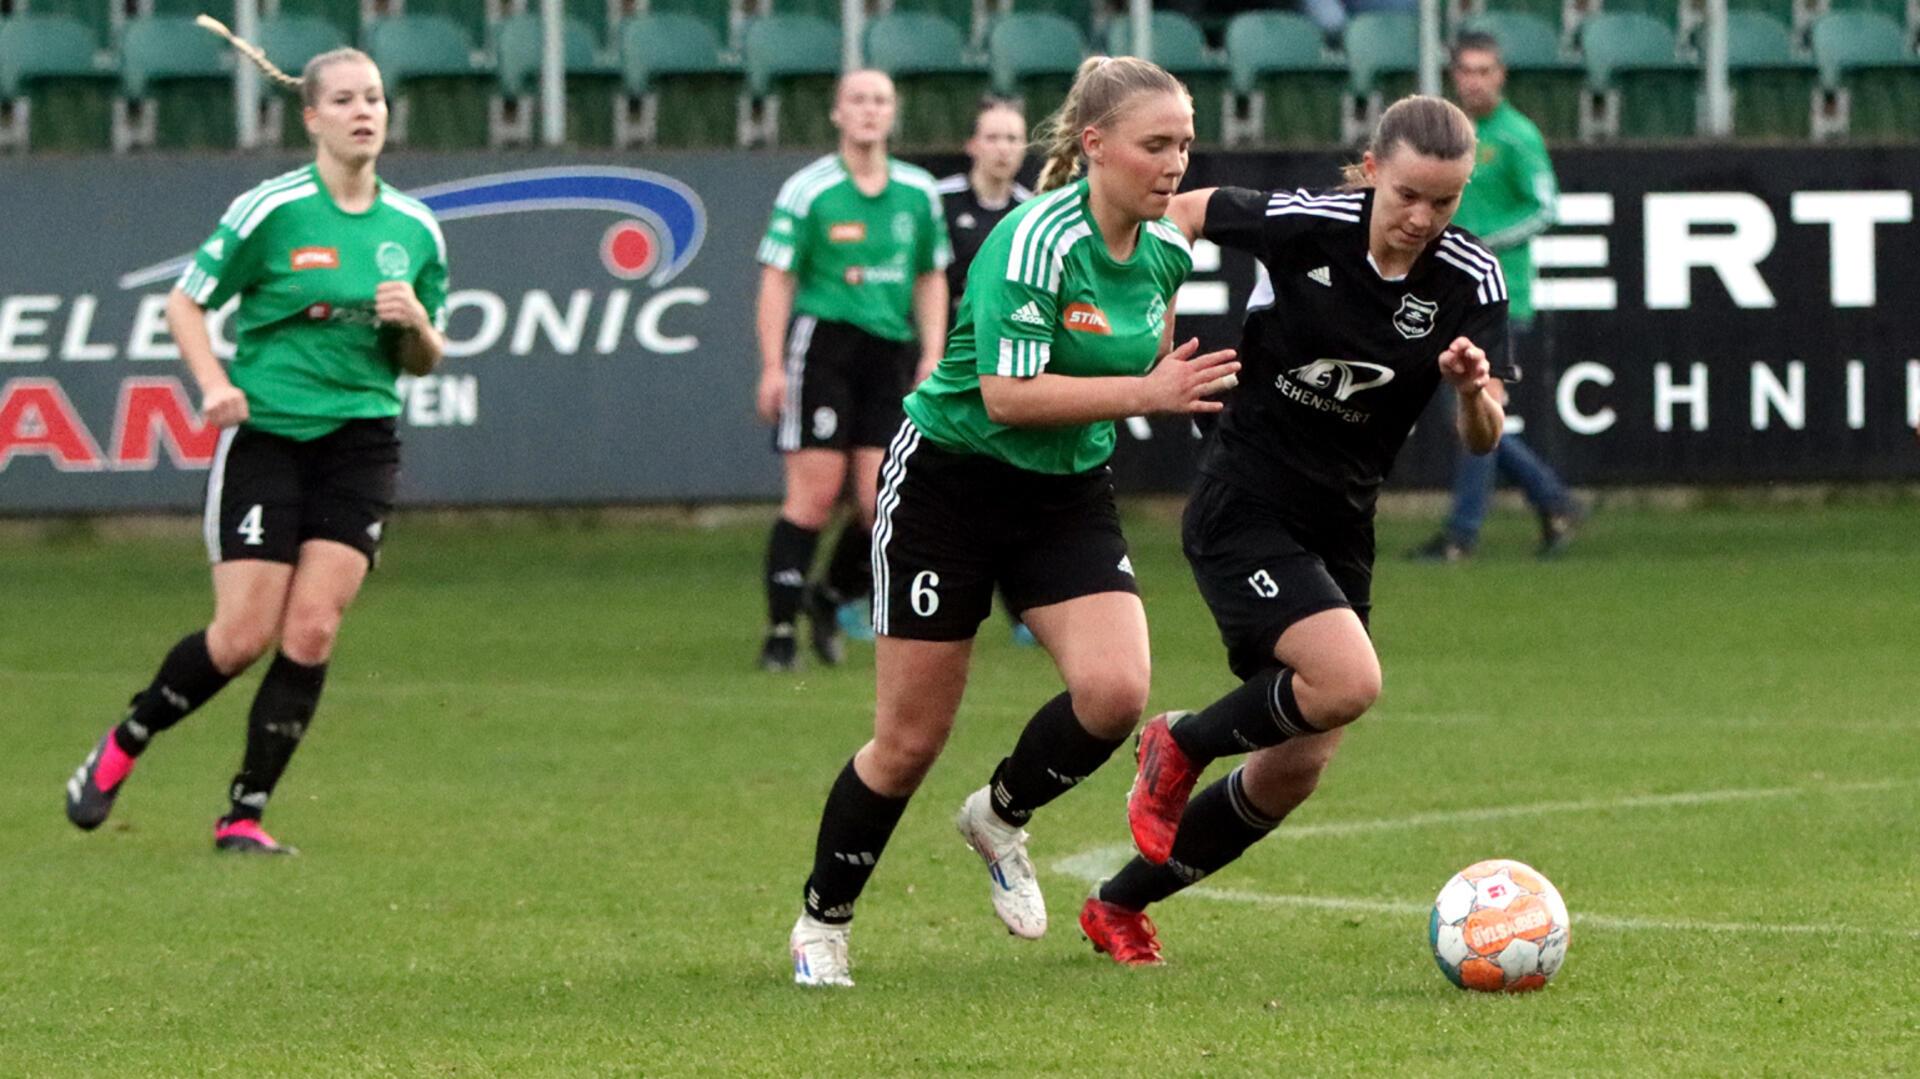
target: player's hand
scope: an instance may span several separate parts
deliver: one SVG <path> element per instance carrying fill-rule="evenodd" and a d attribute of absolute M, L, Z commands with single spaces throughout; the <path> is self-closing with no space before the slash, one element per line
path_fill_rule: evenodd
<path fill-rule="evenodd" d="M 787 378 L 784 371 L 777 367 L 763 367 L 756 391 L 756 412 L 763 423 L 772 424 L 778 422 L 787 391 Z"/>
<path fill-rule="evenodd" d="M 400 326 L 420 332 L 430 327 L 430 321 L 424 308 L 416 296 L 409 281 L 382 281 L 377 287 L 375 298 L 375 311 L 377 319 L 383 324 Z"/>
<path fill-rule="evenodd" d="M 917 387 L 932 375 L 940 362 L 941 356 L 922 357 L 917 367 L 912 382 L 912 386 Z"/>
<path fill-rule="evenodd" d="M 249 418 L 249 406 L 244 391 L 229 383 L 203 393 L 201 411 L 206 421 L 216 427 L 223 429 L 236 426 Z"/>
<path fill-rule="evenodd" d="M 1438 357 L 1439 372 L 1461 397 L 1472 397 L 1485 389 L 1491 377 L 1489 363 L 1484 351 L 1463 336 L 1456 338 Z"/>
<path fill-rule="evenodd" d="M 1147 411 L 1186 414 L 1218 412 L 1224 408 L 1224 402 L 1206 399 L 1237 386 L 1237 373 L 1241 367 L 1234 350 L 1222 350 L 1196 356 L 1199 346 L 1198 338 L 1193 338 L 1166 354 L 1145 377 L 1148 405 Z"/>

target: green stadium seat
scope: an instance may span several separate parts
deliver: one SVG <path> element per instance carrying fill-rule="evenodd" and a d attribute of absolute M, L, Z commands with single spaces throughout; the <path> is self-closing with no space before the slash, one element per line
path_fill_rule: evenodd
<path fill-rule="evenodd" d="M 1802 6 L 1794 0 L 1728 0 L 1729 11 L 1753 12 L 1766 15 L 1790 27 L 1798 28 L 1797 13 Z"/>
<path fill-rule="evenodd" d="M 1482 0 L 1477 4 L 1465 5 L 1470 9 L 1457 13 L 1456 26 L 1480 14 L 1525 14 L 1537 17 L 1561 29 L 1562 37 L 1566 36 L 1584 14 L 1584 8 L 1566 0 Z"/>
<path fill-rule="evenodd" d="M 1904 27 L 1886 14 L 1868 11 L 1844 11 L 1825 14 L 1811 25 L 1811 40 L 1823 90 L 1840 95 L 1844 131 L 1850 138 L 1878 140 L 1912 140 L 1920 120 L 1920 61 L 1907 46 Z"/>
<path fill-rule="evenodd" d="M 1031 125 L 1052 114 L 1066 97 L 1078 67 L 1088 52 L 1086 42 L 1076 25 L 1060 15 L 1014 13 L 995 21 L 988 35 L 988 54 L 995 92 L 1022 100 Z"/>
<path fill-rule="evenodd" d="M 894 0 L 890 11 L 894 14 L 917 13 L 937 15 L 962 28 L 970 48 L 977 48 L 983 45 L 986 26 L 985 15 L 989 6 L 982 0 L 977 5 L 975 0 Z"/>
<path fill-rule="evenodd" d="M 989 84 L 984 66 L 968 58 L 963 30 L 944 17 L 930 13 L 897 12 L 869 22 L 865 33 L 864 52 L 866 63 L 893 76 L 900 101 L 895 142 L 904 147 L 956 147 L 970 137 L 977 103 Z"/>
<path fill-rule="evenodd" d="M 1328 56 L 1318 27 L 1304 16 L 1285 12 L 1258 11 L 1239 14 L 1228 23 L 1225 38 L 1232 89 L 1248 100 L 1248 127 L 1252 138 L 1260 142 L 1287 145 L 1333 145 L 1341 140 L 1341 99 L 1347 79 L 1345 64 Z"/>
<path fill-rule="evenodd" d="M 118 75 L 110 56 L 100 51 L 98 36 L 92 27 L 66 15 L 21 14 L 0 20 L 0 101 L 7 102 L 9 122 L 0 130 L 6 144 L 23 149 L 72 152 L 105 150 L 112 145 L 114 96 Z"/>
<path fill-rule="evenodd" d="M 290 75 L 299 76 L 311 57 L 349 44 L 347 35 L 329 19 L 316 15 L 281 15 L 261 18 L 255 40 L 274 64 Z M 307 143 L 300 98 L 263 80 L 263 114 L 281 146 L 300 147 Z"/>
<path fill-rule="evenodd" d="M 1676 59 L 1675 31 L 1661 20 L 1643 13 L 1602 12 L 1588 18 L 1581 24 L 1581 41 L 1586 63 L 1588 91 L 1605 101 L 1604 112 L 1588 124 L 1588 134 L 1636 139 L 1692 137 L 1696 131 L 1698 80 L 1697 65 Z"/>
<path fill-rule="evenodd" d="M 588 27 L 596 41 L 617 42 L 620 25 L 628 15 L 637 14 L 643 6 L 635 0 L 563 0 L 563 12 L 568 18 L 579 20 Z M 540 14 L 539 3 L 526 4 L 524 11 L 529 14 Z"/>
<path fill-rule="evenodd" d="M 189 17 L 153 17 L 130 20 L 123 28 L 120 41 L 121 69 L 120 121 L 116 122 L 116 148 L 151 146 L 169 149 L 234 147 L 236 140 L 233 85 L 234 55 L 225 42 L 197 26 Z"/>
<path fill-rule="evenodd" d="M 590 26 L 581 20 L 570 18 L 563 21 L 567 141 L 572 144 L 606 146 L 613 144 L 615 101 L 620 85 L 620 68 L 603 54 Z M 501 104 L 494 119 L 496 132 L 506 133 L 511 126 L 516 132 L 512 141 L 530 141 L 538 106 L 544 50 L 544 24 L 540 14 L 525 14 L 503 21 L 495 34 L 495 61 Z M 516 125 L 508 124 L 509 102 Z"/>
<path fill-rule="evenodd" d="M 623 145 L 636 142 L 673 148 L 730 147 L 739 141 L 740 72 L 722 58 L 720 35 L 709 22 L 691 15 L 666 13 L 629 16 L 621 25 L 621 64 L 627 95 L 639 103 L 638 116 L 623 124 L 615 140 Z"/>
<path fill-rule="evenodd" d="M 1221 141 L 1224 117 L 1232 114 L 1228 103 L 1229 79 L 1225 59 L 1210 53 L 1199 25 L 1186 16 L 1175 12 L 1154 12 L 1151 26 L 1151 58 L 1186 83 L 1194 102 L 1197 139 L 1209 145 Z M 1110 55 L 1139 55 L 1133 45 L 1131 20 L 1123 15 L 1110 19 L 1107 24 L 1106 49 Z"/>
<path fill-rule="evenodd" d="M 744 38 L 744 64 L 749 94 L 764 103 L 762 137 L 770 144 L 818 146 L 832 145 L 837 136 L 829 118 L 834 85 L 841 68 L 841 32 L 834 24 L 818 17 L 803 15 L 769 15 L 748 23 Z"/>
<path fill-rule="evenodd" d="M 113 26 L 111 18 L 112 7 L 111 0 L 31 0 L 24 8 L 23 13 L 34 17 L 63 16 L 80 22 L 92 32 L 96 41 L 107 39 Z"/>
<path fill-rule="evenodd" d="M 841 21 L 843 6 L 840 0 L 764 0 L 763 10 L 766 14 L 777 15 L 797 15 L 810 16 L 824 20 L 838 27 Z"/>
<path fill-rule="evenodd" d="M 1737 10 L 1728 12 L 1728 67 L 1733 99 L 1735 137 L 1746 139 L 1803 140 L 1811 135 L 1811 119 L 1817 82 L 1817 70 L 1811 61 L 1794 55 L 1789 25 L 1771 15 L 1751 10 Z"/>
<path fill-rule="evenodd" d="M 1490 34 L 1499 42 L 1502 59 L 1509 73 L 1505 94 L 1518 110 L 1534 122 L 1548 141 L 1565 141 L 1578 137 L 1581 101 L 1586 76 L 1580 64 L 1562 57 L 1559 31 L 1543 17 L 1528 12 L 1490 11 L 1470 17 L 1462 25 L 1462 30 Z"/>
<path fill-rule="evenodd" d="M 1599 6 L 1606 14 L 1621 14 L 1634 13 L 1648 15 L 1662 22 L 1677 34 L 1682 30 L 1687 18 L 1683 12 L 1689 0 L 1602 0 Z"/>
<path fill-rule="evenodd" d="M 232 27 L 234 23 L 236 0 L 150 0 L 150 9 L 144 13 L 153 16 L 192 18 L 199 14 L 207 14 Z"/>
<path fill-rule="evenodd" d="M 1348 83 L 1343 105 L 1343 142 L 1363 138 L 1382 107 L 1415 91 L 1419 51 L 1417 16 L 1401 13 L 1369 12 L 1353 16 L 1344 31 L 1342 43 L 1348 66 Z"/>
<path fill-rule="evenodd" d="M 362 25 L 361 0 L 279 0 L 278 17 L 311 16 L 325 19 L 346 35 L 349 41 L 357 39 Z"/>
<path fill-rule="evenodd" d="M 472 42 L 490 42 L 495 28 L 489 17 L 489 8 L 495 6 L 487 0 L 405 0 L 403 12 L 406 17 L 439 16 L 456 23 Z"/>
<path fill-rule="evenodd" d="M 740 46 L 742 26 L 734 19 L 734 7 L 729 0 L 648 0 L 645 12 L 650 15 L 684 15 L 696 18 L 710 26 L 718 36 L 723 48 L 732 49 Z"/>
<path fill-rule="evenodd" d="M 1827 0 L 1825 7 L 1827 12 L 1872 12 L 1885 15 L 1899 23 L 1905 24 L 1909 23 L 1911 14 L 1907 0 Z"/>
<path fill-rule="evenodd" d="M 439 15 L 404 15 L 381 18 L 369 25 L 366 36 L 367 50 L 381 70 L 393 107 L 389 125 L 390 139 L 397 145 L 437 149 L 481 148 L 488 144 L 488 103 L 493 81 L 489 65 L 476 59 L 472 41 L 457 22 Z"/>
<path fill-rule="evenodd" d="M 1059 16 L 1071 23 L 1084 34 L 1096 30 L 1102 14 L 1099 0 L 1009 0 L 1006 10 L 1018 14 L 1047 14 Z M 1111 5 L 1119 10 L 1124 18 L 1125 2 Z"/>

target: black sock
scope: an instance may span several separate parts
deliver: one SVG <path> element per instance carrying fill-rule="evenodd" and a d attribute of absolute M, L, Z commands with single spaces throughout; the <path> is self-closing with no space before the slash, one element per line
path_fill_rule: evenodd
<path fill-rule="evenodd" d="M 874 792 L 858 777 L 851 759 L 836 779 L 823 810 L 817 841 L 813 870 L 802 894 L 807 914 L 829 924 L 844 924 L 852 919 L 853 909 L 908 802 L 908 798 L 889 798 Z"/>
<path fill-rule="evenodd" d="M 850 521 L 840 533 L 825 573 L 824 590 L 837 604 L 858 600 L 870 594 L 873 586 L 871 556 L 872 533 L 857 521 Z"/>
<path fill-rule="evenodd" d="M 1165 865 L 1154 866 L 1138 856 L 1101 887 L 1098 898 L 1130 910 L 1140 911 L 1230 864 L 1252 845 L 1277 827 L 1281 819 L 1265 817 L 1246 797 L 1239 767 L 1192 798 L 1183 814 L 1170 856 Z"/>
<path fill-rule="evenodd" d="M 1099 768 L 1125 740 L 1105 741 L 1085 730 L 1073 711 L 1070 694 L 1063 692 L 1041 707 L 1023 730 L 1012 753 L 998 764 L 990 782 L 990 801 L 995 814 L 1012 825 L 1025 825 L 1034 811 L 1069 790 Z"/>
<path fill-rule="evenodd" d="M 274 788 L 297 749 L 316 710 L 327 671 L 326 663 L 310 666 L 298 663 L 278 652 L 257 690 L 249 715 L 246 747 L 241 771 L 234 778 L 230 794 L 231 808 L 226 818 L 259 820 Z"/>
<path fill-rule="evenodd" d="M 152 736 L 172 727 L 219 692 L 232 678 L 215 668 L 206 644 L 206 635 L 204 629 L 188 635 L 176 643 L 166 656 L 150 685 L 132 699 L 127 715 L 115 730 L 115 741 L 128 756 L 138 757 L 146 748 Z"/>
<path fill-rule="evenodd" d="M 1294 671 L 1281 665 L 1263 670 L 1200 712 L 1183 717 L 1170 729 L 1174 742 L 1197 765 L 1203 765 L 1215 759 L 1277 745 L 1295 736 L 1321 733 L 1304 719 L 1293 692 Z"/>
<path fill-rule="evenodd" d="M 792 625 L 800 608 L 803 591 L 819 537 L 818 531 L 803 528 L 782 517 L 775 524 L 770 535 L 765 564 L 769 624 L 775 626 Z"/>

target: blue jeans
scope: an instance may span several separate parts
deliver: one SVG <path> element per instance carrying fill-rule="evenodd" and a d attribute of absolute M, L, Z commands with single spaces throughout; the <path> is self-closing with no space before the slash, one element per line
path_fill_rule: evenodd
<path fill-rule="evenodd" d="M 1480 457 L 1461 449 L 1455 467 L 1452 493 L 1454 506 L 1445 526 L 1449 539 L 1464 547 L 1472 547 L 1477 540 L 1495 488 L 1496 473 L 1521 487 L 1528 502 L 1541 515 L 1571 514 L 1576 509 L 1561 477 L 1516 434 L 1505 434 L 1494 451 Z M 1540 339 L 1529 327 L 1514 326 L 1511 336 L 1513 352 L 1519 357 Z"/>

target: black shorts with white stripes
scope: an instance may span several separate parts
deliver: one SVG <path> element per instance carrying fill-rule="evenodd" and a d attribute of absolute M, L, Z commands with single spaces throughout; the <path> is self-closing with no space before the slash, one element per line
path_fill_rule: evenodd
<path fill-rule="evenodd" d="M 1138 592 L 1116 508 L 1110 469 L 1104 466 L 1070 476 L 1035 473 L 983 456 L 933 446 L 909 420 L 901 425 L 883 464 L 873 543 L 875 629 L 880 635 L 919 640 L 970 640 L 989 611 L 996 585 L 1014 614 L 1099 592 Z"/>
<path fill-rule="evenodd" d="M 902 400 L 910 388 L 918 353 L 913 345 L 880 338 L 850 324 L 797 315 L 789 330 L 786 361 L 787 393 L 775 433 L 775 448 L 782 452 L 816 448 L 885 447 L 903 419 Z"/>
<path fill-rule="evenodd" d="M 399 466 L 399 442 L 394 418 L 351 420 L 324 437 L 302 442 L 243 426 L 223 431 L 208 479 L 203 527 L 212 562 L 255 560 L 297 564 L 301 544 L 310 539 L 332 540 L 354 548 L 376 563 L 385 521 L 392 510 Z"/>

